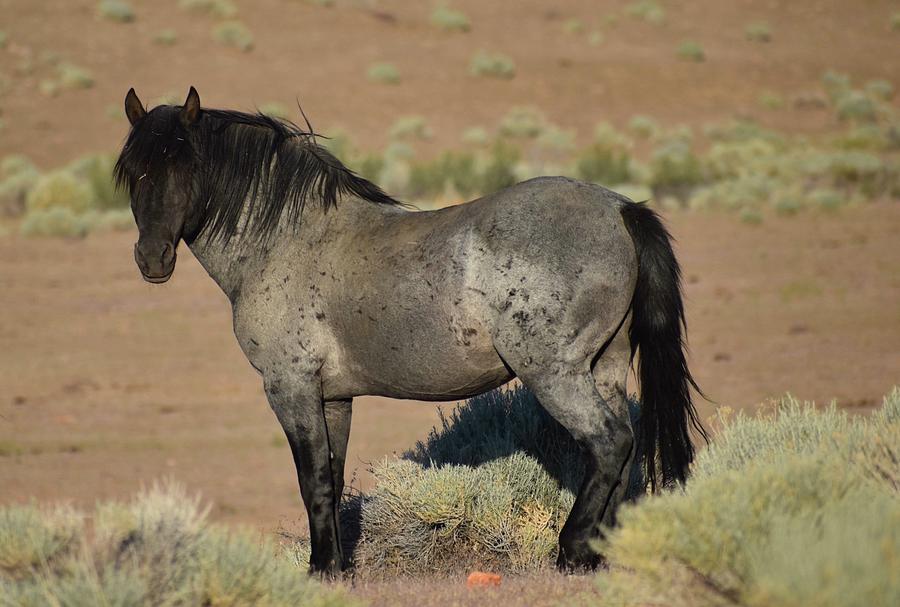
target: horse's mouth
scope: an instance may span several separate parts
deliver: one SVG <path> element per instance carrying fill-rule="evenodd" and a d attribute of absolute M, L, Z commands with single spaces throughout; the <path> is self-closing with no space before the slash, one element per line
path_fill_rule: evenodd
<path fill-rule="evenodd" d="M 154 284 L 161 284 L 167 282 L 171 277 L 174 272 L 174 267 L 167 274 L 158 276 L 152 276 L 142 273 L 142 277 L 146 282 Z"/>

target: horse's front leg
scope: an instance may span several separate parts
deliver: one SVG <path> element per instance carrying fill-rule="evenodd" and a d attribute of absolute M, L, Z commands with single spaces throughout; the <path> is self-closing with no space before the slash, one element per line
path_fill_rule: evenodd
<path fill-rule="evenodd" d="M 343 566 L 339 540 L 337 506 L 340 496 L 335 490 L 325 413 L 319 377 L 287 377 L 265 376 L 265 388 L 268 399 L 287 437 L 295 462 L 301 493 L 308 515 L 311 543 L 310 572 L 332 576 L 340 572 Z"/>

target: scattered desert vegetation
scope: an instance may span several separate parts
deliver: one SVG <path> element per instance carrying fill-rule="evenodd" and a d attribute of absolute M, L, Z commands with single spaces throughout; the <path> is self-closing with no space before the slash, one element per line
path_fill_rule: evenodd
<path fill-rule="evenodd" d="M 680 44 L 677 50 L 677 53 L 680 58 L 688 61 L 701 62 L 706 59 L 706 55 L 703 46 L 697 42 L 693 41 L 685 41 Z"/>
<path fill-rule="evenodd" d="M 511 58 L 501 53 L 492 53 L 485 51 L 478 51 L 473 57 L 470 64 L 470 71 L 472 75 L 506 80 L 514 78 L 516 73 L 516 69 L 515 64 Z"/>
<path fill-rule="evenodd" d="M 64 168 L 42 174 L 28 158 L 16 154 L 4 158 L 0 164 L 0 209 L 6 217 L 21 217 L 20 231 L 27 236 L 48 236 L 81 237 L 92 231 L 129 229 L 134 225 L 127 196 L 116 189 L 112 179 L 113 156 L 107 155 L 91 155 L 81 158 Z"/>
<path fill-rule="evenodd" d="M 858 605 L 895 604 L 900 597 L 900 581 L 895 574 L 900 546 L 900 449 L 900 389 L 895 388 L 872 417 L 852 417 L 832 406 L 822 411 L 787 397 L 771 415 L 725 420 L 716 439 L 699 457 L 685 489 L 627 507 L 621 515 L 621 527 L 613 531 L 603 547 L 612 564 L 611 574 L 598 576 L 601 592 L 615 604 L 724 605 Z"/>
<path fill-rule="evenodd" d="M 89 515 L 65 507 L 43 508 L 33 504 L 4 506 L 0 511 L 0 605 L 18 606 L 61 605 L 238 605 L 265 604 L 273 607 L 302 605 L 341 606 L 357 604 L 338 588 L 324 586 L 310 579 L 287 554 L 272 542 L 250 531 L 229 529 L 208 523 L 199 502 L 176 486 L 162 484 L 140 494 L 129 503 L 109 502 L 99 504 Z"/>
<path fill-rule="evenodd" d="M 217 24 L 213 29 L 213 36 L 216 41 L 226 46 L 236 48 L 244 52 L 248 52 L 253 49 L 254 43 L 254 39 L 252 34 L 248 27 L 242 22 L 238 20 L 229 20 Z"/>
<path fill-rule="evenodd" d="M 445 31 L 451 31 L 468 32 L 471 28 L 471 22 L 468 16 L 460 10 L 441 5 L 437 7 L 432 11 L 431 18 L 431 23 L 437 27 Z"/>
<path fill-rule="evenodd" d="M 160 31 L 154 35 L 153 40 L 156 44 L 163 46 L 172 46 L 176 44 L 178 39 L 177 33 L 174 29 L 168 28 Z"/>
<path fill-rule="evenodd" d="M 771 28 L 768 23 L 761 21 L 750 23 L 745 29 L 745 34 L 748 40 L 756 42 L 766 43 L 772 41 L 772 33 Z"/>
<path fill-rule="evenodd" d="M 237 13 L 237 6 L 230 0 L 179 0 L 179 7 L 184 10 L 196 13 L 205 14 L 221 18 L 233 18 Z"/>
<path fill-rule="evenodd" d="M 378 83 L 395 85 L 400 83 L 401 77 L 399 70 L 393 63 L 385 62 L 380 62 L 371 65 L 367 71 L 367 77 L 370 81 Z"/>
<path fill-rule="evenodd" d="M 129 3 L 123 0 L 102 0 L 98 3 L 97 12 L 100 17 L 113 21 L 121 23 L 133 22 L 136 16 L 134 10 Z"/>

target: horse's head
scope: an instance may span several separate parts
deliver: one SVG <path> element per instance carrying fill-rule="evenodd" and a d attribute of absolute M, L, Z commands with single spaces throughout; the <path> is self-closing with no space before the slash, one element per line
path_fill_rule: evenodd
<path fill-rule="evenodd" d="M 129 191 L 131 206 L 139 231 L 139 237 L 134 249 L 135 260 L 145 280 L 152 283 L 162 283 L 168 280 L 174 271 L 177 246 L 183 238 L 189 242 L 196 235 L 200 225 L 200 212 L 197 161 L 198 155 L 193 143 L 192 131 L 201 120 L 200 100 L 196 91 L 192 86 L 183 106 L 159 106 L 148 112 L 132 88 L 125 97 L 125 110 L 132 128 L 115 167 L 117 183 Z"/>

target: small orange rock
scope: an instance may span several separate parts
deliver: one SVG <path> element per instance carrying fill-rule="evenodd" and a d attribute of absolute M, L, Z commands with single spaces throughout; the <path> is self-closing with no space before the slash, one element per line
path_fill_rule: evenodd
<path fill-rule="evenodd" d="M 467 587 L 471 588 L 476 587 L 500 586 L 502 579 L 500 575 L 487 572 L 475 571 L 470 573 L 467 579 Z"/>

